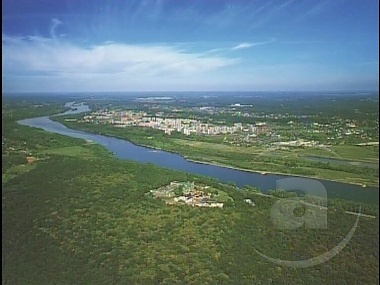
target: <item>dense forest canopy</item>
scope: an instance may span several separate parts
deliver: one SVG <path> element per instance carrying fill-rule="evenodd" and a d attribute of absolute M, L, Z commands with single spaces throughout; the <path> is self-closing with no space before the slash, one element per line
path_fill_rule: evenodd
<path fill-rule="evenodd" d="M 358 211 L 359 204 L 342 200 L 330 200 L 328 210 L 328 227 L 324 229 L 311 229 L 304 226 L 295 230 L 279 229 L 273 226 L 270 213 L 271 207 L 284 194 L 276 193 L 271 197 L 259 195 L 259 190 L 249 187 L 237 191 L 233 185 L 223 185 L 212 179 L 165 169 L 149 164 L 118 160 L 101 147 L 82 140 L 66 137 L 19 125 L 16 120 L 28 117 L 52 114 L 63 110 L 65 100 L 52 99 L 3 98 L 2 128 L 2 219 L 3 231 L 2 252 L 3 284 L 168 284 L 336 284 L 337 280 L 349 284 L 375 284 L 378 280 L 378 206 L 360 205 L 372 218 L 361 217 L 356 231 L 348 245 L 336 256 L 330 260 L 314 267 L 298 269 L 274 264 L 258 255 L 256 249 L 272 257 L 291 260 L 312 258 L 325 252 L 337 245 L 353 226 L 357 217 L 344 211 Z M 148 198 L 146 194 L 149 190 L 166 185 L 172 181 L 193 181 L 220 189 L 229 195 L 234 201 L 222 209 L 172 205 L 167 205 L 161 200 Z M 251 199 L 256 206 L 249 205 L 244 199 Z M 37 160 L 27 160 L 28 156 Z"/>

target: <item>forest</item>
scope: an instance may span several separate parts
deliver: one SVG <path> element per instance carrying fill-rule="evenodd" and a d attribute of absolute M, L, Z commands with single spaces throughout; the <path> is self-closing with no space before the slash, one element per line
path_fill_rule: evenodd
<path fill-rule="evenodd" d="M 258 195 L 259 189 L 247 187 L 239 191 L 233 186 L 209 178 L 161 168 L 154 165 L 116 159 L 102 147 L 82 140 L 45 132 L 41 130 L 19 125 L 16 121 L 23 118 L 53 114 L 64 110 L 65 98 L 32 98 L 3 99 L 2 118 L 2 236 L 2 284 L 337 284 L 378 284 L 379 216 L 378 205 L 360 204 L 337 199 L 329 201 L 327 229 L 312 229 L 305 226 L 292 230 L 276 228 L 271 221 L 271 206 L 282 197 L 275 193 L 270 197 Z M 151 199 L 144 194 L 151 190 L 168 184 L 172 181 L 190 181 L 215 187 L 227 193 L 235 201 L 222 209 L 167 205 L 161 200 Z M 357 211 L 360 206 L 376 218 L 360 217 L 357 229 L 347 246 L 337 255 L 326 262 L 313 267 L 300 269 L 274 264 L 257 254 L 257 250 L 271 257 L 289 260 L 302 260 L 317 256 L 335 247 L 350 231 L 356 220 L 357 216 L 345 214 L 346 210 Z M 255 202 L 254 208 L 243 200 L 248 198 Z M 34 157 L 36 161 L 28 162 L 26 157 Z"/>

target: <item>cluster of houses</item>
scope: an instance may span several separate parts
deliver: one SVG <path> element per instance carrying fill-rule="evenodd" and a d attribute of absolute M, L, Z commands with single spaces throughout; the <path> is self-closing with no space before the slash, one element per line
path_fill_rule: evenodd
<path fill-rule="evenodd" d="M 297 139 L 299 140 L 288 141 L 284 141 L 276 142 L 272 143 L 272 145 L 277 146 L 285 146 L 302 147 L 310 147 L 317 146 L 318 144 L 318 142 L 314 141 L 309 141 L 301 139 Z"/>
<path fill-rule="evenodd" d="M 165 200 L 167 204 L 186 204 L 191 206 L 206 207 L 216 207 L 223 208 L 223 203 L 214 200 L 211 194 L 204 191 L 204 190 L 208 189 L 208 186 L 197 186 L 192 182 L 178 182 L 174 181 L 167 185 L 150 191 L 154 198 L 160 198 Z"/>
<path fill-rule="evenodd" d="M 234 134 L 232 133 L 242 132 L 248 134 L 258 134 L 267 133 L 269 130 L 266 123 L 260 122 L 254 125 L 249 124 L 244 126 L 242 123 L 236 123 L 232 126 L 222 125 L 216 125 L 207 123 L 203 123 L 198 120 L 183 118 L 166 118 L 162 115 L 157 113 L 155 116 L 149 116 L 146 112 L 123 111 L 118 112 L 114 111 L 103 110 L 101 111 L 93 112 L 92 114 L 84 116 L 82 122 L 89 123 L 98 123 L 111 124 L 117 127 L 132 127 L 130 126 L 146 127 L 161 130 L 170 135 L 173 132 L 179 132 L 188 135 L 194 134 L 201 135 Z"/>

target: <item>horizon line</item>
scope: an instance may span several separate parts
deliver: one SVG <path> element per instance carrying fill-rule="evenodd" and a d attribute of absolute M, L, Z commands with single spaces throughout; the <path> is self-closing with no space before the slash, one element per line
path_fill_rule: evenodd
<path fill-rule="evenodd" d="M 187 93 L 185 92 L 196 93 L 208 92 L 217 93 L 233 93 L 231 92 L 247 93 L 251 92 L 252 93 L 284 93 L 295 92 L 299 93 L 304 92 L 304 93 L 313 92 L 330 92 L 334 93 L 341 92 L 347 93 L 348 92 L 352 93 L 367 92 L 379 92 L 379 89 L 362 89 L 360 90 L 137 90 L 115 91 L 6 91 L 2 91 L 2 95 L 13 94 L 33 94 L 40 93 L 44 94 L 61 93 L 160 93 L 164 92 L 177 93 Z"/>

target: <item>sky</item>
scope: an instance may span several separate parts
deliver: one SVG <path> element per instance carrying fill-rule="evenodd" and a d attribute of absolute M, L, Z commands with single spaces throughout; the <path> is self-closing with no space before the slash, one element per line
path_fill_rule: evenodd
<path fill-rule="evenodd" d="M 2 0 L 2 93 L 19 92 L 152 91 L 350 91 L 379 89 L 379 0 L 224 0 L 112 0 Z"/>

